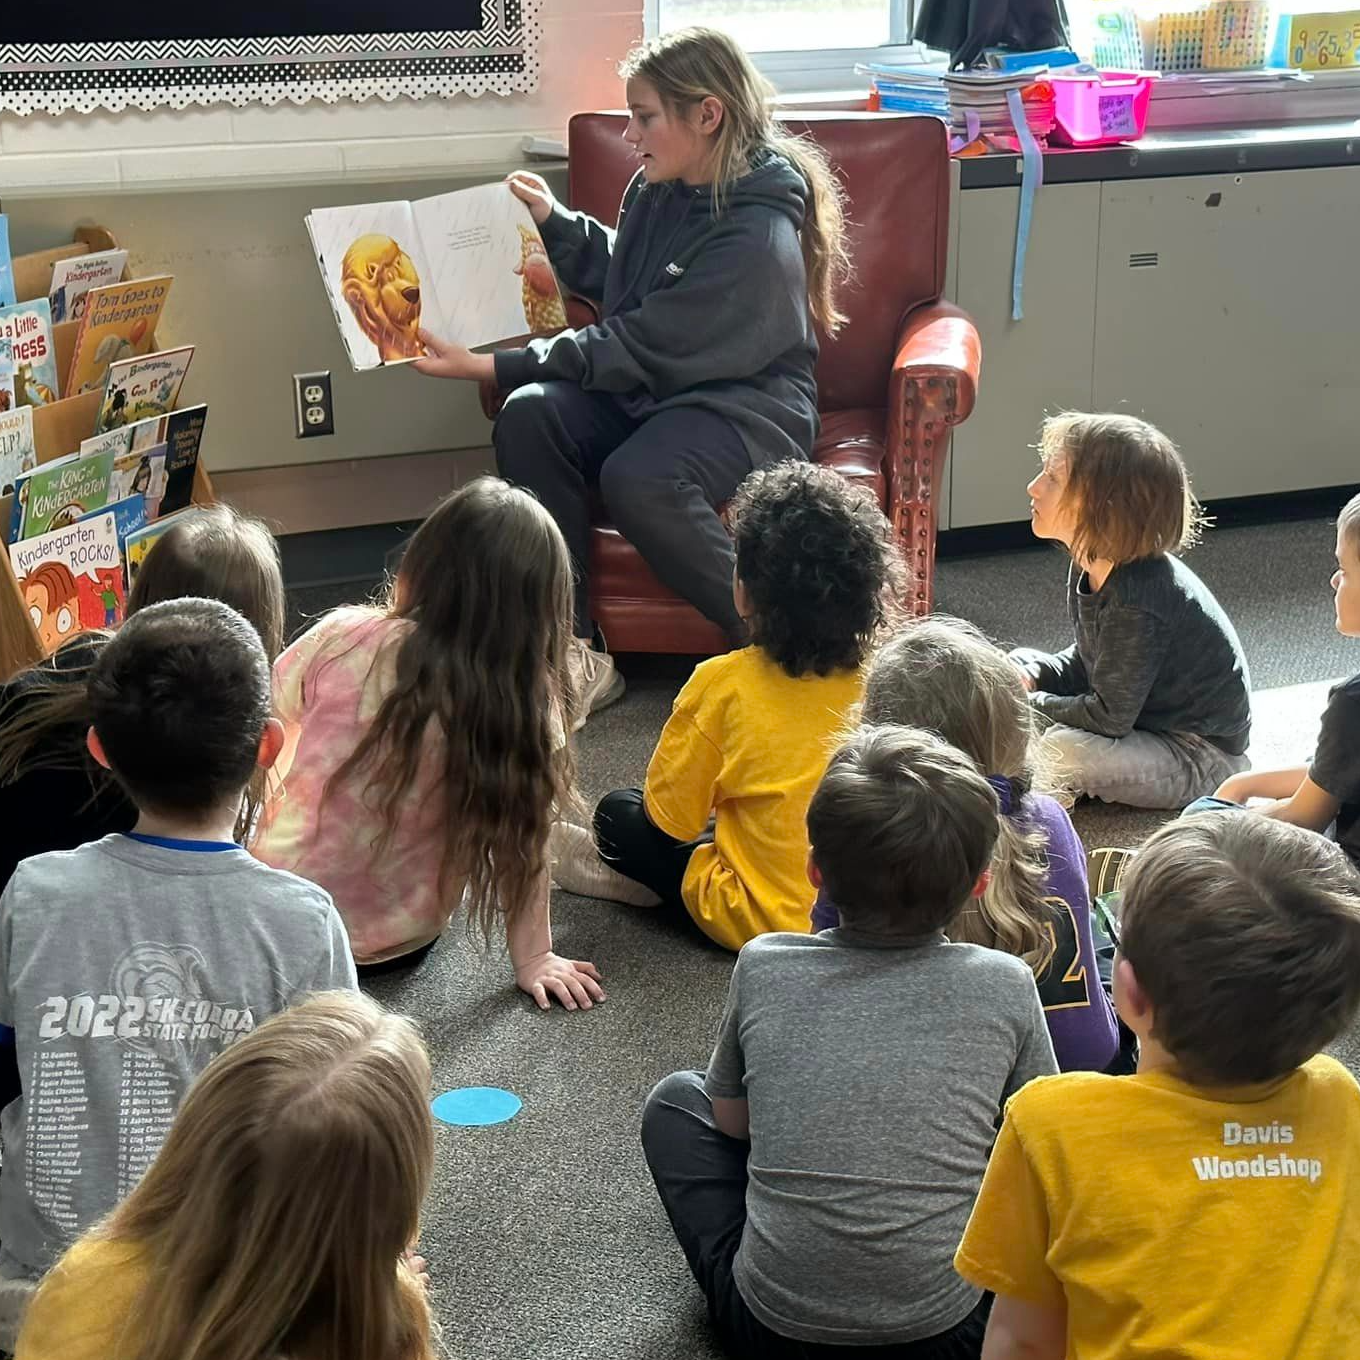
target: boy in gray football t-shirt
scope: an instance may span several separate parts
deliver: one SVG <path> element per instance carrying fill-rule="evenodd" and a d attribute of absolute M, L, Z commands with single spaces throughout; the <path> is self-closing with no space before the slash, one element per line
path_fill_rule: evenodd
<path fill-rule="evenodd" d="M 231 840 L 245 785 L 255 765 L 271 763 L 283 735 L 270 715 L 269 666 L 252 625 L 215 600 L 180 600 L 141 609 L 101 651 L 91 673 L 92 753 L 110 768 L 141 811 L 134 832 L 21 861 L 0 899 L 0 1023 L 14 1028 L 22 1094 L 0 1113 L 5 1166 L 0 1181 L 0 1275 L 33 1278 L 48 1268 L 75 1237 L 115 1207 L 154 1159 L 191 1081 L 218 1054 L 264 1019 L 314 991 L 357 987 L 346 931 L 327 893 L 307 881 L 262 865 Z"/>
<path fill-rule="evenodd" d="M 986 1323 L 981 1292 L 958 1277 L 951 1263 L 983 1175 L 1003 1103 L 1027 1081 L 1057 1069 L 1032 974 L 1022 961 L 997 951 L 947 941 L 942 931 L 982 886 L 997 832 L 996 796 L 966 756 L 914 728 L 878 728 L 859 733 L 836 755 L 809 809 L 812 878 L 840 908 L 842 927 L 811 936 L 778 933 L 755 939 L 740 952 L 708 1072 L 673 1074 L 654 1089 L 643 1117 L 644 1149 L 662 1200 L 726 1346 L 745 1357 L 800 1357 L 820 1346 L 853 1348 L 867 1356 L 904 1347 L 921 1360 L 978 1353 Z"/>

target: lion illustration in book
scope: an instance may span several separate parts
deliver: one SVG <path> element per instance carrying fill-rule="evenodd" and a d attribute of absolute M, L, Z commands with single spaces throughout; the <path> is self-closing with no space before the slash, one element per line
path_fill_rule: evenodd
<path fill-rule="evenodd" d="M 411 259 L 394 239 L 386 235 L 366 234 L 353 241 L 345 253 L 341 267 L 341 294 L 351 309 L 360 328 L 377 349 L 382 362 L 418 357 L 426 353 L 418 338 L 421 309 L 421 286 L 419 276 Z"/>
<path fill-rule="evenodd" d="M 544 247 L 536 233 L 521 225 L 518 228 L 521 240 L 521 260 L 514 272 L 522 277 L 522 292 L 525 317 L 530 330 L 535 332 L 559 330 L 567 325 L 567 317 L 556 279 Z"/>

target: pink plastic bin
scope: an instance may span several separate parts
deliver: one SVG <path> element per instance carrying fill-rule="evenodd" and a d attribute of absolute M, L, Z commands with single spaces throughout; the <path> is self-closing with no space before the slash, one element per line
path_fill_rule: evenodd
<path fill-rule="evenodd" d="M 1073 146 L 1096 146 L 1131 141 L 1142 136 L 1146 125 L 1152 78 L 1144 73 L 1107 71 L 1096 76 L 1082 77 L 1051 74 L 1047 77 L 1054 89 L 1056 125 L 1051 138 L 1058 143 Z"/>

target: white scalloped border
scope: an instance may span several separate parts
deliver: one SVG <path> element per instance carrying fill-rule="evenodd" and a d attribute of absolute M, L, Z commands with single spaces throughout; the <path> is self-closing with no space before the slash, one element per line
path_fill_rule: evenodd
<path fill-rule="evenodd" d="M 540 0 L 520 0 L 523 68 L 513 72 L 452 71 L 423 74 L 404 72 L 382 73 L 388 62 L 380 57 L 365 63 L 373 69 L 361 79 L 235 82 L 209 79 L 197 84 L 154 85 L 155 69 L 129 69 L 125 76 L 146 76 L 146 83 L 130 83 L 78 89 L 6 89 L 0 82 L 0 110 L 17 114 L 121 112 L 130 109 L 148 111 L 228 104 L 232 106 L 356 102 L 378 99 L 388 103 L 404 98 L 503 95 L 532 92 L 539 83 Z M 409 61 L 412 48 L 428 53 L 423 61 L 464 60 L 488 54 L 473 45 L 462 45 L 468 38 L 484 36 L 470 33 L 463 35 L 445 33 L 380 35 L 384 48 L 398 41 L 408 50 L 390 62 Z M 502 0 L 488 0 L 494 8 L 496 53 L 505 52 Z M 81 61 L 81 45 L 63 45 L 64 60 Z M 315 54 L 337 51 L 335 38 L 319 39 Z M 276 53 L 276 59 L 297 62 L 308 53 Z M 268 39 L 237 40 L 253 50 Z M 460 41 L 460 45 L 432 48 L 439 39 Z M 224 73 L 240 62 L 240 54 L 232 53 L 236 60 L 222 65 Z M 185 47 L 201 47 L 201 40 Z M 364 34 L 349 41 L 362 42 Z M 201 58 L 186 64 L 201 65 Z"/>

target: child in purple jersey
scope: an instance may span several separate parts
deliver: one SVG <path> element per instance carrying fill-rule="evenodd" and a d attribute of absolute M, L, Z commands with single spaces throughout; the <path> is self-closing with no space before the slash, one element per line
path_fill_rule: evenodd
<path fill-rule="evenodd" d="M 1032 792 L 1030 750 L 1035 728 L 1023 685 L 1005 655 L 970 623 L 937 615 L 909 624 L 879 650 L 869 665 L 861 717 L 865 725 L 898 724 L 928 728 L 972 757 L 997 792 L 1002 817 L 989 888 L 980 898 L 972 899 L 948 933 L 952 940 L 994 947 L 1022 958 L 1033 970 L 1060 1069 L 1104 1071 L 1116 1058 L 1120 1037 L 1114 1011 L 1098 976 L 1091 926 L 1085 852 L 1066 812 L 1053 798 Z M 820 896 L 811 916 L 814 932 L 839 924 L 836 909 Z"/>

